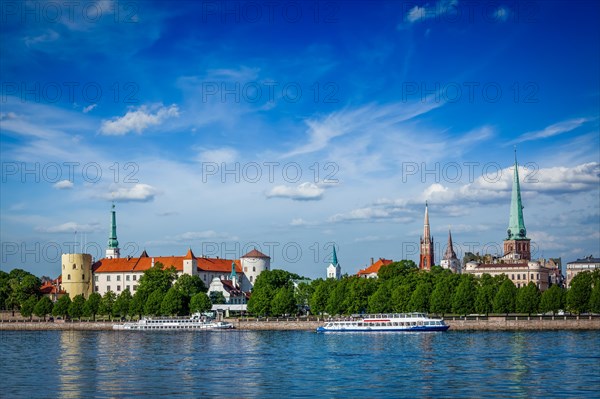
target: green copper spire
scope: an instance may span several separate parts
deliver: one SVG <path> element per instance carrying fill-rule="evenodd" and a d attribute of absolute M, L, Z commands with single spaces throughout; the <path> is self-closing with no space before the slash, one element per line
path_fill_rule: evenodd
<path fill-rule="evenodd" d="M 514 240 L 527 239 L 526 234 L 526 230 L 523 217 L 523 208 L 521 198 L 520 187 L 518 173 L 518 164 L 516 156 L 516 148 L 515 150 L 515 157 L 514 172 L 510 213 L 510 219 L 508 229 L 507 231 L 509 240 Z"/>
<path fill-rule="evenodd" d="M 336 253 L 335 246 L 333 246 L 332 263 L 334 265 L 338 265 L 337 255 Z"/>
<path fill-rule="evenodd" d="M 116 230 L 116 215 L 115 206 L 113 202 L 112 206 L 111 215 L 112 213 L 111 222 L 111 233 L 109 237 L 108 243 L 108 247 L 111 248 L 118 248 L 119 243 L 118 245 Z"/>
<path fill-rule="evenodd" d="M 232 267 L 231 273 L 231 277 L 232 279 L 237 276 L 236 269 L 235 261 L 232 261 L 231 269 Z"/>

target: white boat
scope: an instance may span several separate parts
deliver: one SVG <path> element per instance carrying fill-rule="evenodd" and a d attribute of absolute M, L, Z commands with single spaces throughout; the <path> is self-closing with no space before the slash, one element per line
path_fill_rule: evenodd
<path fill-rule="evenodd" d="M 112 329 L 116 330 L 149 331 L 162 331 L 185 330 L 189 331 L 196 330 L 212 330 L 233 329 L 234 327 L 232 323 L 220 321 L 215 321 L 203 315 L 197 313 L 188 318 L 176 318 L 154 317 L 143 318 L 136 322 L 129 322 L 122 324 L 115 324 Z"/>
<path fill-rule="evenodd" d="M 434 331 L 445 331 L 450 327 L 441 319 L 429 318 L 425 313 L 401 313 L 399 314 L 374 314 L 355 316 L 345 319 L 327 321 L 323 326 L 318 327 L 316 331 L 320 333 L 331 332 L 411 332 Z"/>

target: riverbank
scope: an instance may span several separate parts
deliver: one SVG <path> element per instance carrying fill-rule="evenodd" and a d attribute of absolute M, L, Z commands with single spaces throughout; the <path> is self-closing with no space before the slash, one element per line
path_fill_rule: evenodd
<path fill-rule="evenodd" d="M 600 316 L 471 316 L 467 317 L 448 317 L 444 319 L 452 331 L 496 331 L 529 330 L 600 330 Z M 324 319 L 282 318 L 243 318 L 239 319 L 225 319 L 233 324 L 237 330 L 303 331 L 313 331 L 324 323 Z M 22 331 L 69 330 L 93 331 L 100 330 L 112 330 L 116 322 L 97 322 L 77 321 L 67 322 L 61 321 L 51 322 L 18 320 L 20 321 L 0 321 L 0 331 Z"/>

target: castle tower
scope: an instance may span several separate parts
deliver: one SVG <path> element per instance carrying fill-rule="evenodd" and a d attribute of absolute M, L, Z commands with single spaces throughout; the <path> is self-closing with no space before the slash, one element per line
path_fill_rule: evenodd
<path fill-rule="evenodd" d="M 338 280 L 341 278 L 341 267 L 338 262 L 336 253 L 335 246 L 333 246 L 332 260 L 330 264 L 327 269 L 327 278 L 332 278 Z"/>
<path fill-rule="evenodd" d="M 255 249 L 252 250 L 240 258 L 242 268 L 244 275 L 242 283 L 242 291 L 250 291 L 260 273 L 266 270 L 270 270 L 270 257 Z"/>
<path fill-rule="evenodd" d="M 191 249 L 190 247 L 186 255 L 183 260 L 183 273 L 188 275 L 193 276 L 198 274 L 198 265 L 197 260 L 194 255 Z"/>
<path fill-rule="evenodd" d="M 507 237 L 504 241 L 504 259 L 511 260 L 518 260 L 527 261 L 531 259 L 530 248 L 530 239 L 526 237 L 526 229 L 524 224 L 523 211 L 523 207 L 521 198 L 520 187 L 518 172 L 518 165 L 515 148 L 515 159 L 511 202 L 510 209 L 510 214 L 509 225 L 507 231 Z"/>
<path fill-rule="evenodd" d="M 431 268 L 434 264 L 434 244 L 433 237 L 430 236 L 430 229 L 428 211 L 428 205 L 426 201 L 424 221 L 424 233 L 420 240 L 420 259 L 419 268 L 422 270 L 431 270 Z"/>
<path fill-rule="evenodd" d="M 62 270 L 62 281 L 61 286 L 69 295 L 71 299 L 78 295 L 83 294 L 86 299 L 93 292 L 92 273 L 92 256 L 89 254 L 81 254 L 63 254 L 61 258 Z"/>
<path fill-rule="evenodd" d="M 105 257 L 108 259 L 116 258 L 120 258 L 120 253 L 119 244 L 117 239 L 116 226 L 116 215 L 115 206 L 113 202 L 111 213 L 111 227 L 109 239 Z"/>
<path fill-rule="evenodd" d="M 443 258 L 440 262 L 441 267 L 448 269 L 457 274 L 460 270 L 460 263 L 453 248 L 452 238 L 450 230 L 449 231 L 448 242 L 446 250 Z"/>

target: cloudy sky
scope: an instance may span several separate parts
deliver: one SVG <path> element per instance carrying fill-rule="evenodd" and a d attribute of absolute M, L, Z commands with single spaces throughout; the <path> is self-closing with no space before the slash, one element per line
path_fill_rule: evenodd
<path fill-rule="evenodd" d="M 2 254 L 0 269 L 24 268 L 36 274 L 54 277 L 60 273 L 60 253 L 84 249 L 96 258 L 102 257 L 108 238 L 111 201 L 116 203 L 119 241 L 124 255 L 184 255 L 189 246 L 198 255 L 236 258 L 254 247 L 272 256 L 272 266 L 312 277 L 323 277 L 335 242 L 343 272 L 354 273 L 375 258 L 418 260 L 418 240 L 422 232 L 424 204 L 428 200 L 438 263 L 451 227 L 457 252 L 499 253 L 507 230 L 515 145 L 520 166 L 525 220 L 535 257 L 562 257 L 564 263 L 591 254 L 600 256 L 600 151 L 599 136 L 600 83 L 599 4 L 587 1 L 516 2 L 459 0 L 367 2 L 107 1 L 92 2 L 2 1 L 0 132 L 2 179 L 0 210 Z"/>

